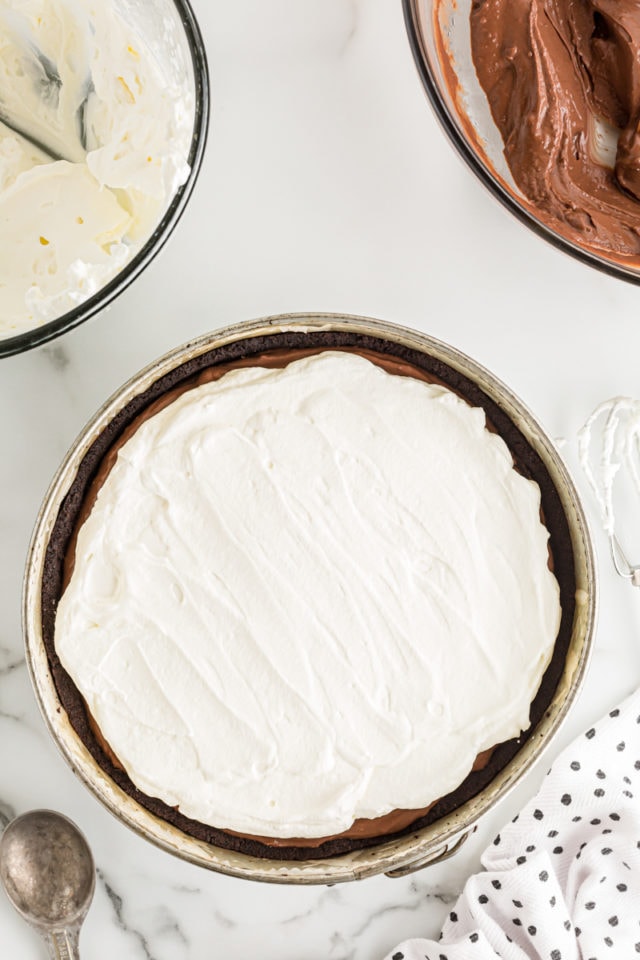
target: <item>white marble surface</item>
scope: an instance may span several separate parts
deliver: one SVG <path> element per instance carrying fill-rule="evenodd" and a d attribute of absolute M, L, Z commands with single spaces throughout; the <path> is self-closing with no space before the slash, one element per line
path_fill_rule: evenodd
<path fill-rule="evenodd" d="M 21 581 L 27 544 L 41 498 L 56 467 L 80 428 L 106 397 L 139 367 L 178 343 L 217 326 L 276 312 L 317 310 L 365 314 L 415 327 L 447 340 L 488 366 L 522 396 L 554 436 L 567 438 L 566 457 L 575 470 L 575 432 L 597 402 L 616 393 L 640 394 L 640 290 L 596 273 L 556 252 L 507 216 L 466 171 L 435 124 L 410 57 L 399 0 L 246 0 L 242 3 L 194 0 L 207 43 L 212 75 L 213 117 L 207 156 L 190 208 L 163 253 L 110 310 L 48 347 L 2 361 L 0 379 L 0 801 L 8 816 L 40 805 L 63 810 L 82 826 L 95 852 L 100 882 L 80 943 L 86 960 L 116 956 L 125 960 L 240 960 L 257 955 L 263 960 L 376 960 L 406 936 L 437 933 L 442 918 L 494 833 L 534 790 L 547 764 L 541 764 L 481 827 L 457 858 L 404 880 L 377 878 L 334 888 L 270 887 L 206 873 L 150 847 L 110 817 L 73 777 L 58 754 L 39 715 L 25 667 L 20 622 Z M 600 550 L 601 612 L 594 659 L 582 696 L 548 755 L 549 760 L 570 737 L 640 682 L 640 595 L 613 574 L 601 535 L 595 537 Z M 22 960 L 45 956 L 41 944 L 0 895 L 0 957 Z M 640 561 L 640 522 L 632 537 Z"/>

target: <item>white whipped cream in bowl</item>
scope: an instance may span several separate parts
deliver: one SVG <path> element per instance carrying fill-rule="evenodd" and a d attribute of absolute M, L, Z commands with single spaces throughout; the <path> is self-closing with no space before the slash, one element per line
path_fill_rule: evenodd
<path fill-rule="evenodd" d="M 25 579 L 25 621 L 28 661 L 43 716 L 67 760 L 91 789 L 121 820 L 164 849 L 212 870 L 274 882 L 330 883 L 381 873 L 398 876 L 450 853 L 536 760 L 558 729 L 581 685 L 590 651 L 595 609 L 594 561 L 580 503 L 560 456 L 530 413 L 495 377 L 449 346 L 413 331 L 363 318 L 303 314 L 237 325 L 175 350 L 126 384 L 83 431 L 50 488 L 34 533 Z M 487 751 L 487 766 L 475 763 Z"/>
<path fill-rule="evenodd" d="M 0 313 L 0 357 L 19 352 L 62 334 L 102 309 L 146 267 L 171 234 L 189 198 L 200 168 L 206 139 L 209 111 L 207 66 L 201 34 L 187 0 L 108 0 L 0 0 Z"/>

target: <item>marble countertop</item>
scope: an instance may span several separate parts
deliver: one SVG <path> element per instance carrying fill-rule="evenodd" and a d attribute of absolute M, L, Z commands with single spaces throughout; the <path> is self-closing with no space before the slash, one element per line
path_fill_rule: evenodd
<path fill-rule="evenodd" d="M 1 362 L 0 383 L 0 808 L 8 817 L 38 806 L 59 809 L 79 823 L 95 851 L 99 884 L 80 942 L 86 960 L 116 956 L 124 960 L 239 960 L 256 955 L 263 960 L 375 960 L 408 936 L 434 935 L 487 842 L 535 790 L 553 756 L 581 729 L 640 682 L 640 596 L 613 572 L 600 529 L 595 532 L 602 605 L 593 660 L 583 693 L 545 758 L 482 824 L 463 850 L 452 860 L 404 879 L 377 878 L 330 888 L 272 887 L 207 873 L 149 846 L 110 816 L 74 777 L 58 753 L 39 715 L 25 665 L 20 621 L 21 583 L 27 546 L 40 501 L 58 464 L 86 420 L 121 383 L 147 362 L 195 335 L 234 322 L 280 312 L 317 311 L 363 314 L 415 327 L 449 342 L 482 362 L 516 391 L 562 445 L 592 520 L 598 520 L 576 461 L 575 432 L 598 402 L 615 394 L 639 395 L 640 290 L 579 265 L 531 234 L 501 209 L 458 160 L 435 123 L 411 59 L 399 0 L 247 0 L 243 3 L 194 0 L 209 52 L 214 108 L 208 150 L 194 197 L 175 233 L 158 258 L 109 310 L 51 345 Z M 15 960 L 44 957 L 43 947 L 0 895 L 0 955 Z M 640 561 L 640 526 L 627 526 Z"/>

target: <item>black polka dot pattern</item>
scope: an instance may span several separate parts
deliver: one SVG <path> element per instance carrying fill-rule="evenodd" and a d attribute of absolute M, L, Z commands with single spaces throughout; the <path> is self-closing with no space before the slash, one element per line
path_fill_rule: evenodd
<path fill-rule="evenodd" d="M 640 804 L 634 798 L 640 788 L 640 690 L 621 706 L 611 711 L 557 758 L 535 797 L 498 834 L 483 855 L 484 872 L 472 877 L 457 904 L 449 913 L 437 947 L 430 940 L 407 941 L 386 960 L 480 960 L 528 956 L 541 960 L 605 960 L 640 956 Z"/>

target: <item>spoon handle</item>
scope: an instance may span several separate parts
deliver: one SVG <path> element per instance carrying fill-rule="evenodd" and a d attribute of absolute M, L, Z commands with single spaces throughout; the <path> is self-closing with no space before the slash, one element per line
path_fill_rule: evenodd
<path fill-rule="evenodd" d="M 66 930 L 47 933 L 43 936 L 48 949 L 50 960 L 80 960 L 79 949 L 79 930 L 76 928 L 71 928 Z"/>

